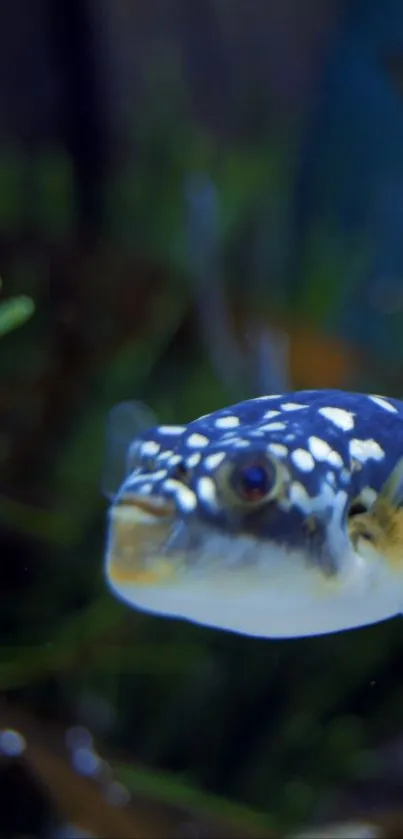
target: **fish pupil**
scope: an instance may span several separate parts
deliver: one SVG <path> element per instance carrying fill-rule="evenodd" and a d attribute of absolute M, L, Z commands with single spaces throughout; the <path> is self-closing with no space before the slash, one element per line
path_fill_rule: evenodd
<path fill-rule="evenodd" d="M 251 465 L 243 469 L 240 478 L 240 489 L 243 496 L 247 501 L 256 501 L 261 499 L 269 492 L 271 484 L 271 477 L 269 474 L 268 469 L 261 465 Z"/>

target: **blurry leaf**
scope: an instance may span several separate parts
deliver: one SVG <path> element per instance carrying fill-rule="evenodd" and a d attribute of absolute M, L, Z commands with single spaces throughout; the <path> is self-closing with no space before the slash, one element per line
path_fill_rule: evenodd
<path fill-rule="evenodd" d="M 111 672 L 167 675 L 184 673 L 198 654 L 198 646 L 189 642 L 178 643 L 144 640 L 139 631 L 141 616 L 129 610 L 112 596 L 106 595 L 99 598 L 88 608 L 67 621 L 58 631 L 52 630 L 52 640 L 47 643 L 19 645 L 8 648 L 2 645 L 0 663 L 0 689 L 4 690 L 31 684 L 50 675 L 89 665 L 94 669 L 98 668 L 104 672 Z M 137 626 L 138 631 L 136 636 L 132 626 Z"/>
<path fill-rule="evenodd" d="M 367 821 L 351 821 L 351 822 L 332 824 L 334 825 L 322 825 L 321 827 L 310 830 L 305 830 L 302 832 L 294 835 L 291 839 L 383 839 L 386 835 L 378 830 L 377 826 Z"/>
<path fill-rule="evenodd" d="M 35 307 L 33 300 L 27 296 L 21 295 L 4 302 L 0 303 L 0 337 L 13 330 L 27 321 L 34 313 Z"/>
<path fill-rule="evenodd" d="M 77 527 L 73 519 L 60 513 L 26 505 L 5 496 L 0 495 L 0 520 L 9 527 L 31 538 L 38 538 L 47 542 L 53 542 L 58 545 L 68 545 L 77 539 Z"/>
<path fill-rule="evenodd" d="M 179 780 L 167 773 L 135 769 L 126 765 L 116 764 L 114 768 L 114 773 L 127 787 L 130 791 L 138 795 L 146 795 L 179 807 L 186 807 L 200 818 L 220 821 L 227 824 L 227 830 L 236 830 L 236 835 L 259 837 L 263 839 L 272 835 L 271 831 L 272 827 L 270 818 L 249 808 L 227 800 L 196 788 L 184 780 Z M 235 835 L 232 831 L 229 836 Z"/>

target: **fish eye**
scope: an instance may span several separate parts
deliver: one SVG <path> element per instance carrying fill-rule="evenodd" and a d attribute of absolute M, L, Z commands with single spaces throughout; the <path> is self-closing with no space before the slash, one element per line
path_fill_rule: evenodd
<path fill-rule="evenodd" d="M 267 460 L 248 463 L 235 467 L 231 480 L 232 486 L 238 498 L 243 502 L 250 504 L 258 503 L 267 498 L 271 495 L 277 483 L 278 475 L 276 466 L 271 460 Z"/>

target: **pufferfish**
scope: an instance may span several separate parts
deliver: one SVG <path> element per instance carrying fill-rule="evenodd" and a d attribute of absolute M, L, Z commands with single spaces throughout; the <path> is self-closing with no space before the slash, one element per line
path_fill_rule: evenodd
<path fill-rule="evenodd" d="M 185 425 L 156 425 L 134 439 L 129 448 L 126 475 L 109 508 L 105 568 L 107 583 L 116 595 L 138 610 L 252 636 L 284 638 L 332 633 L 382 621 L 403 612 L 403 402 L 391 398 L 332 390 L 308 390 L 254 398 L 208 414 Z"/>

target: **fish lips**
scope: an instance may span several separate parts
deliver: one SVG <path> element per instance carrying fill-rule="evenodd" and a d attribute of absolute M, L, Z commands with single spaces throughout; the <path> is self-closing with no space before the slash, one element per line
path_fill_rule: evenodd
<path fill-rule="evenodd" d="M 118 590 L 127 585 L 151 586 L 168 581 L 174 576 L 174 562 L 169 558 L 163 547 L 174 531 L 177 523 L 177 510 L 174 503 L 168 499 L 157 496 L 147 496 L 131 493 L 122 495 L 112 506 L 109 513 L 109 530 L 106 563 L 106 572 L 111 585 Z"/>

